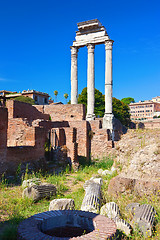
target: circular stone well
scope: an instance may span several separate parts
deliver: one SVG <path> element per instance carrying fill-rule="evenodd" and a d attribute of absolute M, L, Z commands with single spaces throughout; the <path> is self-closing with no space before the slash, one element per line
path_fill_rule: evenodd
<path fill-rule="evenodd" d="M 30 240 L 32 239 L 37 240 L 41 239 L 42 240 L 57 240 L 77 239 L 75 240 L 86 239 L 90 240 L 93 239 L 113 239 L 116 235 L 116 226 L 114 222 L 110 219 L 104 216 L 96 214 L 91 212 L 87 212 L 75 210 L 58 210 L 54 211 L 50 211 L 37 214 L 23 221 L 19 224 L 18 231 L 18 240 Z"/>

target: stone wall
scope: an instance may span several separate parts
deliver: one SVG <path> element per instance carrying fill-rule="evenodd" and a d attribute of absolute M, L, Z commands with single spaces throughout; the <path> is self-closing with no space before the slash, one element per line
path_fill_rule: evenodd
<path fill-rule="evenodd" d="M 19 101 L 9 100 L 6 102 L 6 106 L 8 109 L 8 117 L 11 118 L 27 118 L 28 121 L 31 121 L 37 119 L 42 119 L 49 120 L 49 115 L 47 114 L 43 114 L 43 111 L 38 111 L 36 107 L 28 103 L 21 102 Z"/>
<path fill-rule="evenodd" d="M 85 118 L 85 106 L 82 104 L 72 104 L 74 105 L 68 104 L 49 104 L 51 105 L 46 105 L 42 107 L 41 105 L 35 105 L 35 106 L 39 112 L 40 110 L 42 113 L 49 114 L 51 117 L 52 121 L 67 121 L 84 120 Z"/>

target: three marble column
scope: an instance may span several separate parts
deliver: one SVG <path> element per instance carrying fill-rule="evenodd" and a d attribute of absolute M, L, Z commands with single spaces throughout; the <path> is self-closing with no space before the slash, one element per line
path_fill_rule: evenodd
<path fill-rule="evenodd" d="M 111 129 L 113 115 L 112 112 L 112 50 L 113 40 L 108 40 L 106 41 L 105 42 L 105 56 L 106 54 L 105 61 L 105 113 L 103 121 L 104 123 L 104 128 L 108 128 Z M 88 58 L 87 79 L 87 111 L 86 120 L 90 121 L 95 119 L 94 108 L 95 99 L 94 95 L 95 89 L 94 65 L 94 53 L 95 45 L 91 43 L 90 42 L 87 46 L 88 50 Z M 78 102 L 78 88 L 77 69 L 77 59 L 78 47 L 72 45 L 71 50 L 71 104 L 77 104 Z"/>

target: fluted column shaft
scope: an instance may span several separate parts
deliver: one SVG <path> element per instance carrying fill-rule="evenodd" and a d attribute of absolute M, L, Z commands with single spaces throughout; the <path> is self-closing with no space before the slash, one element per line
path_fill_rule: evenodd
<path fill-rule="evenodd" d="M 112 52 L 113 40 L 109 40 L 105 42 L 105 53 L 106 57 L 105 62 L 105 114 L 112 114 Z"/>
<path fill-rule="evenodd" d="M 94 51 L 95 47 L 94 44 L 88 44 L 87 49 L 88 47 L 88 60 L 87 77 L 87 115 L 86 120 L 94 120 L 95 118 L 94 110 L 95 96 L 95 86 L 94 65 Z"/>
<path fill-rule="evenodd" d="M 77 62 L 78 48 L 74 46 L 72 46 L 71 49 L 71 104 L 77 104 L 78 102 L 78 82 L 77 71 L 78 73 L 77 68 Z"/>

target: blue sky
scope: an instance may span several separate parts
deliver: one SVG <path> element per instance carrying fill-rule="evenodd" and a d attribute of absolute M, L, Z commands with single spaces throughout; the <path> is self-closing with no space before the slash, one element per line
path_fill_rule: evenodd
<path fill-rule="evenodd" d="M 68 92 L 70 99 L 70 48 L 75 38 L 75 31 L 77 31 L 77 22 L 98 18 L 106 28 L 110 38 L 114 40 L 113 51 L 113 96 L 119 99 L 126 97 L 134 97 L 136 101 L 149 99 L 160 95 L 160 0 L 117 0 L 91 1 L 83 0 L 79 1 L 51 0 L 0 0 L 0 90 L 20 91 L 29 89 L 33 89 L 49 93 L 52 98 L 54 90 L 58 90 L 58 100 L 65 102 L 63 95 Z M 95 47 L 95 87 L 104 93 L 104 80 L 105 54 L 104 45 L 100 45 Z M 79 94 L 87 85 L 87 50 L 86 47 L 79 49 L 78 58 L 78 80 Z"/>

